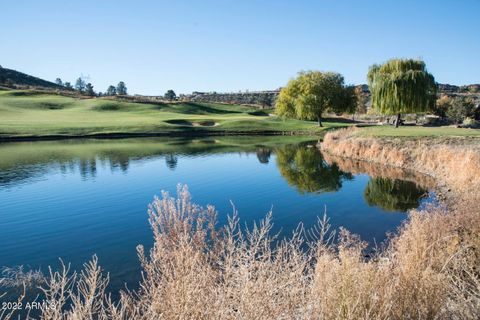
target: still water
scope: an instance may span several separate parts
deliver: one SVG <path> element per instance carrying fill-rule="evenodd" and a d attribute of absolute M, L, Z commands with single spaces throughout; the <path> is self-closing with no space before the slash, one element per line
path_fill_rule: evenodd
<path fill-rule="evenodd" d="M 60 258 L 71 263 L 73 269 L 78 269 L 95 254 L 99 257 L 100 264 L 111 276 L 110 290 L 115 291 L 127 285 L 133 289 L 140 278 L 140 270 L 135 248 L 138 244 L 151 245 L 152 237 L 147 218 L 147 206 L 163 189 L 174 195 L 178 183 L 187 184 L 195 202 L 202 205 L 213 204 L 219 212 L 219 224 L 223 223 L 232 211 L 231 201 L 238 211 L 240 219 L 247 224 L 264 217 L 269 210 L 273 211 L 274 230 L 288 236 L 301 221 L 308 229 L 326 211 L 334 228 L 343 226 L 371 243 L 384 241 L 387 232 L 393 232 L 407 216 L 406 211 L 432 201 L 433 197 L 427 185 L 411 178 L 404 180 L 402 175 L 359 169 L 357 164 L 336 162 L 323 156 L 315 146 L 316 141 L 291 137 L 252 138 L 248 137 L 225 137 L 193 140 L 175 139 L 140 139 L 5 143 L 0 146 L 0 266 L 19 266 L 46 271 L 49 265 L 58 267 Z"/>

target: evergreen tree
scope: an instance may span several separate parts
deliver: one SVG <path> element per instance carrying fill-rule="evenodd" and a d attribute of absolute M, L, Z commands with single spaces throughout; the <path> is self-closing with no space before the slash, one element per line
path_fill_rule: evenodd
<path fill-rule="evenodd" d="M 75 85 L 75 89 L 81 92 L 85 91 L 85 89 L 86 85 L 85 80 L 83 80 L 80 76 L 76 81 Z"/>
<path fill-rule="evenodd" d="M 115 86 L 111 85 L 107 88 L 106 93 L 107 96 L 112 96 L 116 95 L 117 91 Z"/>
<path fill-rule="evenodd" d="M 171 89 L 169 90 L 165 93 L 164 98 L 167 100 L 172 101 L 176 100 L 176 93 L 172 90 Z"/>
<path fill-rule="evenodd" d="M 91 83 L 87 83 L 85 87 L 85 93 L 90 96 L 94 96 L 95 94 L 94 90 L 93 89 L 93 85 Z"/>
<path fill-rule="evenodd" d="M 122 81 L 120 81 L 117 86 L 116 91 L 117 94 L 120 95 L 127 95 L 127 88 L 124 82 Z"/>

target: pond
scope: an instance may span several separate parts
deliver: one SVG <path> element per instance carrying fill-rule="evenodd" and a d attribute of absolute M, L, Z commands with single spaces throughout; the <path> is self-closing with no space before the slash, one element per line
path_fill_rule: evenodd
<path fill-rule="evenodd" d="M 147 218 L 147 206 L 164 189 L 174 195 L 178 183 L 187 184 L 195 202 L 203 205 L 214 204 L 219 213 L 219 224 L 224 223 L 234 204 L 242 221 L 248 225 L 264 217 L 269 210 L 273 211 L 274 230 L 288 236 L 301 222 L 308 229 L 326 212 L 334 228 L 342 226 L 371 243 L 384 241 L 387 232 L 394 232 L 407 216 L 406 210 L 420 207 L 434 200 L 429 179 L 398 171 L 321 155 L 313 138 L 285 137 L 221 137 L 189 140 L 173 138 L 159 138 L 112 140 L 81 140 L 5 143 L 0 146 L 0 266 L 22 266 L 26 269 L 39 269 L 45 272 L 48 266 L 59 267 L 59 257 L 77 270 L 96 253 L 101 265 L 111 276 L 110 290 L 115 291 L 124 287 L 135 288 L 141 275 L 135 249 L 138 244 L 151 245 L 152 237 Z"/>

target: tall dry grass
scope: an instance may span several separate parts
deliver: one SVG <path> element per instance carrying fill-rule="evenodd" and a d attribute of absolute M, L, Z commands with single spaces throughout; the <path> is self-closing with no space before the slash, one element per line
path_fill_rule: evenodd
<path fill-rule="evenodd" d="M 192 203 L 187 186 L 179 186 L 176 199 L 165 193 L 151 204 L 149 211 L 149 219 L 155 241 L 152 249 L 147 252 L 142 246 L 138 246 L 138 253 L 143 269 L 143 278 L 139 290 L 132 292 L 122 292 L 118 301 L 113 301 L 106 292 L 108 275 L 103 274 L 96 257 L 86 264 L 83 272 L 72 274 L 66 266 L 59 272 L 52 272 L 43 288 L 46 297 L 54 307 L 44 310 L 41 319 L 474 319 L 480 318 L 480 299 L 479 264 L 480 228 L 477 211 L 467 205 L 448 213 L 440 208 L 432 208 L 419 212 L 412 212 L 410 218 L 386 247 L 378 250 L 373 256 L 365 257 L 366 244 L 345 229 L 336 234 L 331 230 L 326 217 L 319 219 L 316 228 L 306 231 L 300 226 L 288 240 L 277 239 L 271 232 L 271 214 L 249 230 L 241 230 L 238 217 L 235 211 L 224 227 L 216 226 L 216 210 L 210 206 L 203 208 Z"/>
<path fill-rule="evenodd" d="M 337 130 L 326 134 L 323 141 L 320 145 L 322 151 L 335 156 L 377 163 L 410 170 L 427 174 L 433 176 L 437 182 L 454 190 L 457 198 L 466 198 L 461 195 L 473 196 L 469 193 L 478 190 L 480 186 L 480 145 L 479 139 L 469 138 L 423 138 L 419 139 L 379 138 L 359 135 L 360 129 L 352 128 Z"/>

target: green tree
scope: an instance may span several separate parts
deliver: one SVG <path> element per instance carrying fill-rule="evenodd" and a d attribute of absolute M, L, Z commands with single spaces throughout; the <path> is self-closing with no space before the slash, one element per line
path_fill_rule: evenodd
<path fill-rule="evenodd" d="M 94 96 L 95 94 L 93 87 L 94 86 L 90 83 L 87 83 L 85 87 L 85 93 L 89 96 Z"/>
<path fill-rule="evenodd" d="M 387 115 L 397 115 L 395 124 L 398 128 L 402 113 L 421 113 L 434 109 L 436 97 L 436 85 L 434 77 L 426 70 L 426 66 L 424 62 L 420 60 L 406 59 L 392 59 L 381 65 L 374 65 L 370 67 L 368 74 L 368 81 L 372 97 L 372 106 L 381 113 Z"/>
<path fill-rule="evenodd" d="M 355 86 L 351 85 L 344 87 L 343 94 L 343 100 L 341 104 L 341 108 L 339 113 L 343 113 L 354 115 L 357 111 L 358 105 L 359 107 L 358 98 L 355 90 Z"/>
<path fill-rule="evenodd" d="M 416 185 L 414 182 L 395 179 L 376 177 L 378 178 L 372 178 L 368 183 L 364 192 L 364 197 L 367 203 L 371 206 L 377 206 L 387 211 L 405 211 L 419 207 L 421 199 L 426 196 L 428 191 Z"/>
<path fill-rule="evenodd" d="M 299 192 L 304 193 L 317 193 L 337 191 L 341 188 L 343 180 L 350 180 L 354 177 L 349 173 L 341 171 L 336 164 L 328 165 L 324 160 L 320 151 L 316 148 L 309 148 L 305 146 L 289 145 L 275 150 L 277 165 L 282 176 L 287 180 L 288 184 L 296 187 Z"/>
<path fill-rule="evenodd" d="M 79 77 L 76 81 L 75 85 L 75 89 L 81 92 L 83 92 L 85 90 L 86 84 L 85 80 L 81 77 Z"/>
<path fill-rule="evenodd" d="M 463 122 L 467 117 L 474 118 L 474 114 L 475 106 L 474 102 L 470 99 L 461 97 L 457 97 L 452 99 L 450 104 L 447 108 L 445 113 L 447 118 L 457 124 Z"/>
<path fill-rule="evenodd" d="M 116 95 L 117 91 L 116 92 L 116 87 L 112 85 L 111 85 L 107 88 L 106 93 L 107 96 L 112 96 Z"/>
<path fill-rule="evenodd" d="M 127 95 L 127 88 L 124 82 L 122 81 L 120 81 L 117 85 L 116 91 L 118 95 Z"/>
<path fill-rule="evenodd" d="M 276 111 L 280 116 L 308 120 L 317 120 L 319 125 L 322 126 L 322 114 L 327 111 L 339 113 L 345 110 L 345 100 L 346 96 L 343 76 L 337 73 L 330 72 L 308 71 L 303 71 L 298 74 L 297 78 L 290 80 L 285 88 L 281 90 L 276 103 Z"/>
<path fill-rule="evenodd" d="M 61 79 L 60 78 L 56 78 L 55 83 L 60 86 L 63 86 L 63 83 Z"/>
<path fill-rule="evenodd" d="M 356 99 L 357 103 L 356 112 L 360 114 L 366 114 L 368 110 L 367 106 L 368 98 L 362 86 L 358 86 L 353 90 L 355 91 Z"/>
<path fill-rule="evenodd" d="M 69 89 L 73 89 L 73 88 L 70 82 L 65 82 L 64 84 L 65 88 Z"/>
<path fill-rule="evenodd" d="M 272 96 L 268 93 L 262 93 L 259 98 L 259 101 L 263 108 L 270 107 L 272 104 Z"/>
<path fill-rule="evenodd" d="M 171 89 L 169 90 L 165 93 L 164 98 L 167 100 L 172 101 L 176 100 L 176 94 L 173 89 L 172 91 Z"/>
<path fill-rule="evenodd" d="M 434 114 L 438 115 L 439 117 L 444 118 L 446 117 L 447 111 L 452 105 L 453 101 L 450 97 L 444 94 L 443 93 L 436 101 L 436 106 L 434 110 Z"/>

